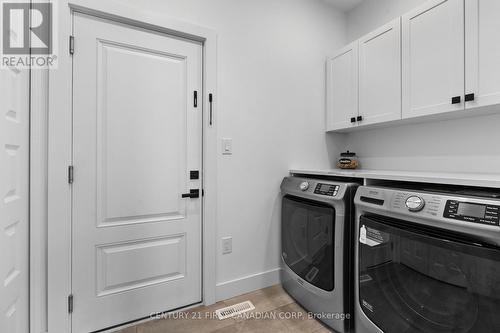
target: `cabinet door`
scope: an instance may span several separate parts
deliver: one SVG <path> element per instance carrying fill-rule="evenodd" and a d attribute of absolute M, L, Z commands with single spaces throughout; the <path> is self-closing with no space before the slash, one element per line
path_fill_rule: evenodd
<path fill-rule="evenodd" d="M 350 128 L 356 126 L 356 123 L 351 122 L 351 118 L 356 118 L 358 115 L 358 43 L 356 42 L 344 48 L 331 58 L 327 62 L 327 131 Z"/>
<path fill-rule="evenodd" d="M 500 31 L 500 0 L 466 0 L 465 22 L 466 26 L 465 34 L 466 38 L 466 88 L 465 92 L 469 100 L 466 104 L 466 108 L 471 108 L 496 104 L 500 104 L 500 40 L 498 36 Z"/>
<path fill-rule="evenodd" d="M 403 87 L 403 118 L 408 118 L 460 110 L 464 110 L 464 4 L 463 0 L 432 0 L 402 17 Z"/>
<path fill-rule="evenodd" d="M 359 125 L 365 125 L 394 120 L 401 119 L 401 24 L 399 18 L 390 23 L 370 33 L 359 40 L 359 115 L 363 118 Z"/>

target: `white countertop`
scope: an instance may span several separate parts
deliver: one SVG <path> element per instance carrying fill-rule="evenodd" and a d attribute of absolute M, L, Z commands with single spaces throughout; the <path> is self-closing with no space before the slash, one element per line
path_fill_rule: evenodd
<path fill-rule="evenodd" d="M 331 176 L 383 180 L 388 180 L 418 182 L 455 185 L 500 188 L 500 174 L 476 173 L 450 173 L 428 172 L 402 171 L 370 170 L 362 170 L 320 169 L 291 169 L 289 173 L 295 174 Z"/>

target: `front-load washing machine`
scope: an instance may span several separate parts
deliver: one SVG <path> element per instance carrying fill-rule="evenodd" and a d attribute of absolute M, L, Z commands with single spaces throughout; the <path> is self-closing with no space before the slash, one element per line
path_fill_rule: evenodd
<path fill-rule="evenodd" d="M 500 194 L 497 189 L 482 189 L 426 184 L 397 184 L 390 187 L 374 186 L 358 188 L 355 199 L 356 209 L 355 311 L 356 331 L 362 333 L 495 333 L 500 332 Z"/>
<path fill-rule="evenodd" d="M 352 328 L 353 292 L 353 197 L 358 184 L 354 182 L 347 182 L 296 177 L 286 177 L 281 184 L 282 200 L 282 260 L 283 266 L 281 277 L 283 288 L 315 318 L 320 320 L 339 333 L 350 332 Z"/>

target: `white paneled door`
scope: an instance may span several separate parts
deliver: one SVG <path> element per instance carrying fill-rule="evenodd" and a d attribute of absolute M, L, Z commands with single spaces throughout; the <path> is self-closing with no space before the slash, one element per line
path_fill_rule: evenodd
<path fill-rule="evenodd" d="M 75 52 L 73 56 L 73 162 L 74 168 L 72 226 L 72 283 L 74 306 L 72 317 L 73 333 L 90 332 L 149 316 L 152 313 L 175 309 L 201 301 L 201 197 L 181 197 L 192 190 L 201 192 L 202 120 L 202 44 L 91 17 L 81 14 L 74 14 Z M 200 176 L 191 175 L 190 171 L 199 171 Z"/>
<path fill-rule="evenodd" d="M 3 67 L 0 71 L 0 187 L 0 248 L 0 332 L 19 333 L 27 333 L 29 320 L 28 296 L 29 290 L 29 272 L 28 268 L 29 256 L 29 226 L 28 216 L 29 192 L 28 188 L 29 172 L 29 71 Z"/>

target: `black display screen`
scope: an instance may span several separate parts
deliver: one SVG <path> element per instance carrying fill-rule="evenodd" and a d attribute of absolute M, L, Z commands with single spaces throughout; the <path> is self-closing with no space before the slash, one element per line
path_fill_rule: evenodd
<path fill-rule="evenodd" d="M 485 205 L 481 205 L 465 203 L 459 203 L 458 208 L 457 214 L 461 216 L 466 216 L 480 218 L 484 218 L 485 216 L 486 210 L 486 206 Z"/>
<path fill-rule="evenodd" d="M 461 202 L 454 200 L 448 200 L 442 217 L 468 222 L 478 223 L 493 226 L 500 226 L 500 206 L 492 205 Z"/>
<path fill-rule="evenodd" d="M 335 185 L 318 183 L 315 188 L 315 189 L 314 193 L 317 194 L 329 196 L 334 196 L 337 194 L 338 186 Z"/>
<path fill-rule="evenodd" d="M 320 184 L 319 189 L 320 192 L 326 192 L 330 191 L 330 190 L 332 187 L 332 185 L 324 184 Z"/>

